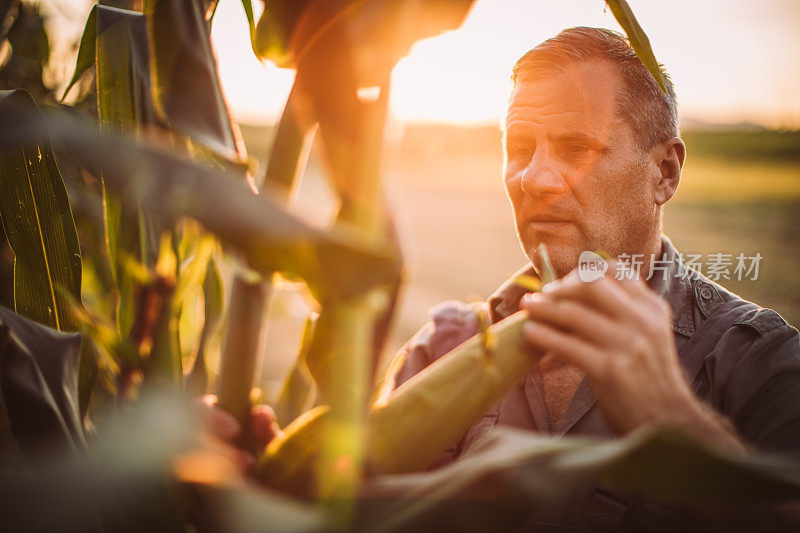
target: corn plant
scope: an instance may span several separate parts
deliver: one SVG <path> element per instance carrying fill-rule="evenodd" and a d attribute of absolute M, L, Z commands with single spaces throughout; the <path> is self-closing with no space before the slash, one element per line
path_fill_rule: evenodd
<path fill-rule="evenodd" d="M 596 478 L 672 500 L 701 497 L 718 501 L 740 501 L 757 485 L 765 498 L 800 495 L 800 468 L 794 463 L 726 455 L 673 431 L 658 429 L 609 443 L 502 433 L 462 462 L 430 474 L 394 475 L 423 471 L 501 397 L 529 368 L 536 356 L 521 341 L 522 312 L 489 326 L 393 392 L 391 375 L 377 372 L 402 282 L 402 261 L 396 230 L 381 187 L 381 154 L 392 68 L 415 41 L 459 26 L 473 0 L 270 1 L 257 22 L 250 0 L 241 1 L 256 56 L 297 71 L 262 179 L 258 179 L 221 91 L 209 36 L 217 2 L 194 0 L 144 0 L 139 11 L 95 5 L 88 18 L 68 94 L 94 65 L 97 123 L 63 110 L 40 113 L 25 91 L 0 92 L 0 125 L 0 156 L 0 215 L 14 258 L 15 313 L 0 307 L 0 383 L 4 420 L 17 453 L 28 461 L 24 480 L 3 487 L 3 509 L 33 529 L 123 529 L 196 527 L 205 530 L 398 530 L 447 524 L 450 502 L 486 494 L 488 480 L 506 479 L 512 513 L 506 526 L 514 528 L 583 481 Z M 285 432 L 261 451 L 246 432 L 260 366 L 270 364 L 270 351 L 260 349 L 274 275 L 302 280 L 319 305 L 319 315 L 308 317 L 297 359 L 273 403 Z M 258 456 L 254 478 L 244 487 L 214 456 L 202 451 L 193 416 L 178 394 L 198 396 L 212 390 L 246 430 L 240 443 Z M 72 210 L 50 140 L 101 182 L 105 243 L 95 255 L 82 257 Z M 327 176 L 341 206 L 334 224 L 325 230 L 311 226 L 289 211 L 314 141 L 321 144 Z M 660 72 L 646 37 L 626 2 L 608 2 L 639 55 L 659 82 Z M 204 323 L 192 334 L 180 325 L 201 293 Z M 675 459 L 671 470 L 655 467 L 649 481 L 636 474 L 665 452 Z M 474 528 L 484 525 L 495 508 L 462 505 L 458 512 L 475 514 Z M 100 281 L 101 303 L 81 288 L 81 269 Z M 219 368 L 210 368 L 207 355 L 215 337 L 222 337 Z M 546 484 L 513 484 L 506 474 L 512 468 Z M 34 494 L 48 502 L 51 513 L 36 512 Z M 708 482 L 707 476 L 721 472 L 727 483 Z M 538 278 L 518 282 L 536 290 Z M 55 458 L 41 451 L 68 450 Z"/>

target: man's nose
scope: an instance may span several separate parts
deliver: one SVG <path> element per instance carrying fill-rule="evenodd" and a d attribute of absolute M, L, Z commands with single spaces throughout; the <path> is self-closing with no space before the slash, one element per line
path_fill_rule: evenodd
<path fill-rule="evenodd" d="M 527 167 L 523 171 L 521 179 L 521 187 L 524 192 L 529 195 L 536 195 L 557 194 L 565 192 L 567 187 L 566 183 L 561 174 L 546 154 L 542 152 L 538 152 L 533 155 Z"/>

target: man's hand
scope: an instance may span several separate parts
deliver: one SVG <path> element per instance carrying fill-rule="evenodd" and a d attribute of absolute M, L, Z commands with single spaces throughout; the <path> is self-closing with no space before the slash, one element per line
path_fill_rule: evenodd
<path fill-rule="evenodd" d="M 583 282 L 574 271 L 561 280 L 547 285 L 543 293 L 525 295 L 521 305 L 530 315 L 522 331 L 527 341 L 550 357 L 561 358 L 583 369 L 589 378 L 599 405 L 610 427 L 620 433 L 626 433 L 645 424 L 656 422 L 680 426 L 702 437 L 736 449 L 744 449 L 728 422 L 695 398 L 684 376 L 677 354 L 673 337 L 671 309 L 665 300 L 653 293 L 641 280 L 604 277 L 591 282 Z M 611 264 L 607 272 L 616 271 Z"/>
<path fill-rule="evenodd" d="M 248 474 L 255 463 L 255 459 L 251 453 L 238 446 L 242 433 L 242 427 L 233 416 L 218 406 L 216 396 L 208 394 L 196 400 L 196 406 L 198 417 L 205 433 L 204 438 L 209 442 L 208 447 L 214 449 L 226 458 L 234 463 L 242 474 Z M 249 424 L 250 431 L 257 447 L 263 448 L 274 438 L 282 433 L 278 425 L 275 413 L 272 408 L 266 405 L 259 405 L 253 407 Z"/>

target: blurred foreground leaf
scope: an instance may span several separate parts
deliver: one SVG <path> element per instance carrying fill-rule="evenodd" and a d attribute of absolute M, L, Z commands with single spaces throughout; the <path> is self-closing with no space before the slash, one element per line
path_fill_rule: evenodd
<path fill-rule="evenodd" d="M 256 197 L 247 186 L 230 174 L 141 143 L 136 143 L 123 136 L 99 135 L 96 130 L 76 120 L 54 115 L 46 122 L 50 132 L 78 161 L 103 171 L 104 178 L 126 202 L 146 205 L 151 213 L 168 220 L 188 216 L 200 222 L 208 230 L 219 236 L 222 242 L 241 253 L 251 267 L 261 272 L 286 271 L 301 277 L 323 296 L 333 300 L 353 297 L 392 279 L 398 259 L 394 250 L 366 236 L 360 230 L 341 224 L 327 232 L 310 226 L 288 212 L 267 196 Z M 44 131 L 45 121 L 26 115 L 23 128 L 0 131 L 0 148 Z M 24 120 L 21 116 L 9 117 L 0 116 L 1 120 Z"/>
<path fill-rule="evenodd" d="M 314 53 L 313 48 L 347 47 L 348 43 L 339 41 L 339 37 L 347 34 L 353 39 L 356 67 L 364 76 L 360 80 L 367 85 L 375 81 L 367 72 L 392 67 L 417 40 L 435 36 L 445 31 L 459 28 L 474 0 L 400 0 L 382 1 L 350 0 L 276 0 L 267 3 L 255 30 L 254 50 L 257 56 L 272 61 L 279 67 L 296 67 L 307 53 Z M 330 40 L 331 35 L 337 35 L 334 41 Z"/>
<path fill-rule="evenodd" d="M 196 425 L 192 411 L 185 405 L 173 399 L 149 395 L 144 401 L 116 417 L 95 436 L 91 443 L 91 458 L 70 456 L 55 450 L 30 464 L 28 475 L 0 478 L 0 509 L 5 527 L 11 530 L 40 531 L 177 531 L 183 527 L 183 519 L 181 505 L 170 482 L 173 461 L 177 455 L 190 449 L 196 442 L 194 437 Z"/>
<path fill-rule="evenodd" d="M 326 517 L 311 506 L 244 484 L 225 454 L 206 446 L 198 433 L 199 425 L 196 414 L 185 398 L 162 395 L 148 389 L 139 402 L 119 414 L 98 430 L 91 443 L 92 458 L 54 451 L 31 462 L 25 476 L 0 476 L 0 509 L 4 530 L 47 532 L 98 531 L 196 531 L 243 533 L 260 531 L 293 532 L 330 531 Z"/>
<path fill-rule="evenodd" d="M 223 533 L 262 533 L 266 531 L 281 533 L 296 533 L 329 532 L 334 531 L 327 516 L 318 509 L 306 503 L 272 492 L 250 486 L 216 487 L 198 484 L 190 487 L 192 492 L 197 495 L 197 504 L 191 507 L 202 512 L 197 523 L 201 524 L 201 531 L 211 531 Z"/>
<path fill-rule="evenodd" d="M 545 515 L 548 507 L 568 498 L 581 487 L 603 482 L 622 490 L 635 492 L 652 500 L 675 504 L 704 505 L 726 505 L 716 509 L 719 517 L 736 517 L 735 511 L 749 506 L 800 500 L 800 464 L 765 455 L 737 455 L 713 448 L 672 428 L 648 427 L 617 440 L 607 441 L 582 438 L 554 438 L 512 429 L 496 428 L 474 444 L 460 460 L 432 472 L 378 477 L 363 486 L 359 529 L 374 532 L 456 529 L 460 531 L 516 530 Z M 762 514 L 759 518 L 762 522 L 768 518 Z"/>

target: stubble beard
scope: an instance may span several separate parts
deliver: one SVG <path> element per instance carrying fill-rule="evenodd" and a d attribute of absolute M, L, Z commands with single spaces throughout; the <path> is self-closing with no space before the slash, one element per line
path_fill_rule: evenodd
<path fill-rule="evenodd" d="M 642 254 L 640 259 L 649 260 L 651 254 L 657 252 L 660 247 L 661 223 L 660 209 L 656 209 L 653 216 L 644 216 L 631 219 L 611 233 L 608 228 L 578 228 L 581 238 L 573 247 L 566 243 L 562 246 L 551 246 L 548 250 L 548 256 L 556 276 L 560 278 L 566 275 L 577 267 L 580 255 L 584 251 L 595 251 L 614 257 L 626 255 Z M 517 234 L 524 253 L 539 274 L 544 272 L 539 250 L 539 240 L 523 238 L 519 228 Z"/>

